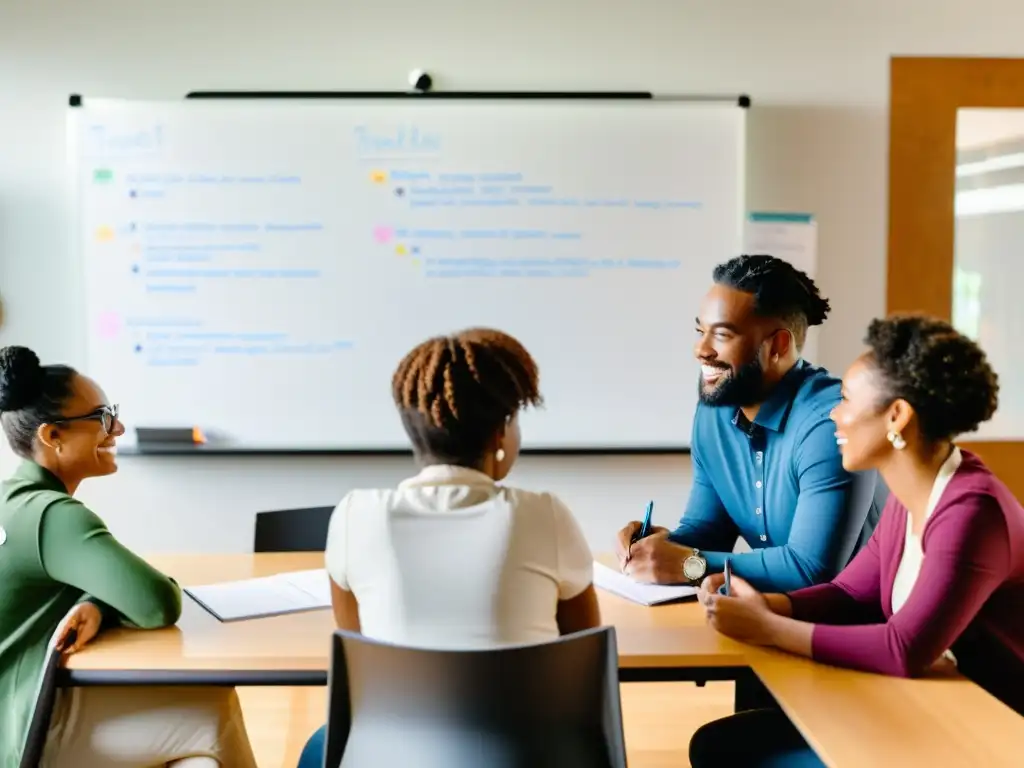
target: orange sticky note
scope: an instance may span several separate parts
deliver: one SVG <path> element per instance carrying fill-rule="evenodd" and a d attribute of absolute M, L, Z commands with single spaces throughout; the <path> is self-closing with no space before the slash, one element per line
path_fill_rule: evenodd
<path fill-rule="evenodd" d="M 192 433 L 193 444 L 205 444 L 206 440 L 205 436 L 202 431 L 199 427 L 193 427 Z"/>
<path fill-rule="evenodd" d="M 371 181 L 375 183 L 383 183 L 387 180 L 387 176 L 386 172 L 377 170 L 371 172 L 370 177 Z"/>

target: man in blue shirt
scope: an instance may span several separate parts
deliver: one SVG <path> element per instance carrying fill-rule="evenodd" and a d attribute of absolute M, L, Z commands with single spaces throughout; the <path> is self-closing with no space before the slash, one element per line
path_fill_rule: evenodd
<path fill-rule="evenodd" d="M 699 403 L 695 416 L 692 445 L 693 487 L 685 513 L 674 532 L 653 526 L 648 537 L 632 542 L 641 525 L 633 521 L 618 533 L 618 553 L 623 570 L 639 580 L 656 583 L 699 582 L 705 574 L 722 571 L 728 558 L 733 572 L 763 592 L 784 592 L 827 581 L 840 571 L 867 540 L 877 522 L 885 491 L 876 473 L 852 474 L 844 470 L 829 412 L 840 400 L 840 381 L 799 356 L 809 326 L 822 324 L 831 308 L 812 280 L 787 262 L 770 256 L 740 256 L 716 267 L 713 286 L 700 307 L 695 354 L 700 362 Z M 732 553 L 738 536 L 752 547 L 751 553 Z"/>

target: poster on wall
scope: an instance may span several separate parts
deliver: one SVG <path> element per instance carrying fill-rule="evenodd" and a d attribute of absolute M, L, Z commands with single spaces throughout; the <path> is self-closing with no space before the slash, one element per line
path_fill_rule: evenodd
<path fill-rule="evenodd" d="M 744 235 L 745 251 L 749 253 L 769 254 L 785 260 L 815 280 L 817 276 L 817 223 L 813 214 L 790 212 L 749 212 L 747 218 Z M 811 328 L 808 333 L 802 352 L 803 357 L 817 363 L 818 328 Z"/>
<path fill-rule="evenodd" d="M 748 214 L 745 232 L 746 253 L 764 253 L 784 259 L 813 278 L 816 276 L 817 256 L 817 223 L 813 215 L 808 213 L 762 212 L 752 212 Z"/>

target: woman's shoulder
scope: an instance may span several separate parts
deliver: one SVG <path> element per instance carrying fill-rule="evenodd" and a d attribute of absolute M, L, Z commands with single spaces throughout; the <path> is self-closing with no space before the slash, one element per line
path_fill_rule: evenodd
<path fill-rule="evenodd" d="M 543 491 L 535 491 L 503 485 L 501 489 L 508 500 L 512 509 L 516 514 L 525 515 L 539 515 L 548 518 L 552 516 L 571 516 L 572 512 L 567 505 L 556 493 Z"/>
<path fill-rule="evenodd" d="M 404 489 L 400 488 L 359 488 L 348 491 L 336 506 L 332 514 L 332 520 L 370 516 L 378 519 L 383 513 L 412 503 L 417 506 L 431 506 L 431 500 L 418 495 L 409 500 Z M 572 516 L 570 509 L 559 496 L 551 492 L 529 490 L 502 484 L 497 486 L 497 496 L 514 516 L 543 517 L 549 520 L 553 517 Z"/>
<path fill-rule="evenodd" d="M 336 505 L 334 509 L 334 514 L 363 509 L 376 509 L 389 504 L 395 497 L 398 489 L 390 488 L 356 488 L 347 492 Z"/>
<path fill-rule="evenodd" d="M 26 488 L 15 494 L 5 496 L 3 507 L 5 514 L 2 515 L 9 529 L 15 526 L 34 530 L 39 529 L 53 519 L 83 521 L 98 521 L 98 517 L 83 503 L 62 491 L 40 488 Z"/>
<path fill-rule="evenodd" d="M 973 541 L 979 537 L 1012 542 L 1015 550 L 1024 553 L 1024 508 L 1004 483 L 975 455 L 963 450 L 961 464 L 949 482 L 934 512 L 934 525 L 929 525 L 929 531 L 933 534 L 941 529 L 945 535 L 959 539 L 970 537 Z"/>
<path fill-rule="evenodd" d="M 1022 509 L 1020 504 L 1009 489 L 983 461 L 974 453 L 961 449 L 961 463 L 948 483 L 947 490 L 940 503 L 943 506 L 983 505 L 991 507 L 999 507 L 1006 511 L 1021 513 Z"/>

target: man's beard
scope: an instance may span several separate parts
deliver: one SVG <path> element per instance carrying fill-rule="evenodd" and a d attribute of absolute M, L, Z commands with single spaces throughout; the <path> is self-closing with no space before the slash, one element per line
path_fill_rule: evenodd
<path fill-rule="evenodd" d="M 764 393 L 764 373 L 759 357 L 740 367 L 734 372 L 723 369 L 723 375 L 710 391 L 705 388 L 702 374 L 698 378 L 698 396 L 703 404 L 720 407 L 743 407 L 753 405 L 762 401 Z"/>

